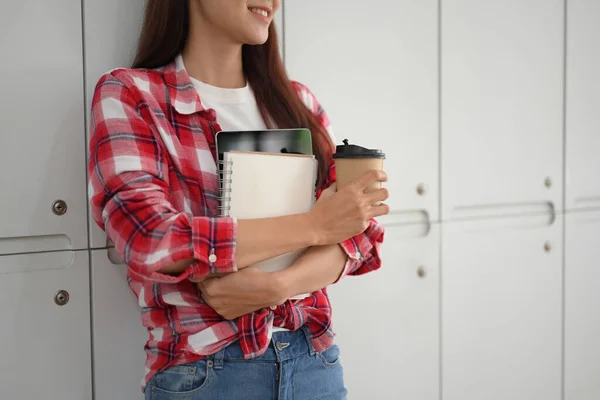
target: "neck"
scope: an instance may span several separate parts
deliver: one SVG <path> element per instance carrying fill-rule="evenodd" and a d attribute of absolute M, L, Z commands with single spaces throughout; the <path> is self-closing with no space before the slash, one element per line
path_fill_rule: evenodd
<path fill-rule="evenodd" d="M 192 11 L 189 35 L 188 40 L 182 54 L 186 70 L 191 77 L 213 86 L 224 88 L 240 88 L 246 86 L 246 80 L 243 72 L 242 59 L 242 44 L 236 43 L 224 35 L 218 33 L 215 27 L 211 27 L 199 14 Z"/>

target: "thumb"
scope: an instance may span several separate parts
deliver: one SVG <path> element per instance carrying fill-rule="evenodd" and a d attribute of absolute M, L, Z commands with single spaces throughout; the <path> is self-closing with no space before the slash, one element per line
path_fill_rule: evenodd
<path fill-rule="evenodd" d="M 333 196 L 336 192 L 336 187 L 337 185 L 334 181 L 334 183 L 322 191 L 321 196 L 325 198 Z"/>

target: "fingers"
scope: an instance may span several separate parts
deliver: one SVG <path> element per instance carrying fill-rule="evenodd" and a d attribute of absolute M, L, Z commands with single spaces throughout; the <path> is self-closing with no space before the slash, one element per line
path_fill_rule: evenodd
<path fill-rule="evenodd" d="M 329 197 L 333 196 L 336 192 L 336 188 L 337 184 L 335 183 L 333 183 L 333 184 L 322 191 L 321 196 L 322 197 Z"/>
<path fill-rule="evenodd" d="M 389 198 L 389 193 L 388 189 L 384 188 L 382 188 L 371 192 L 365 195 L 366 199 L 368 203 L 366 204 L 376 204 L 386 200 Z"/>
<path fill-rule="evenodd" d="M 387 182 L 387 175 L 384 171 L 380 170 L 373 170 L 366 173 L 351 184 L 362 191 L 376 182 Z"/>
<path fill-rule="evenodd" d="M 390 210 L 388 205 L 386 204 L 380 204 L 378 205 L 372 206 L 369 210 L 367 214 L 369 218 L 374 218 L 382 216 L 388 214 Z"/>

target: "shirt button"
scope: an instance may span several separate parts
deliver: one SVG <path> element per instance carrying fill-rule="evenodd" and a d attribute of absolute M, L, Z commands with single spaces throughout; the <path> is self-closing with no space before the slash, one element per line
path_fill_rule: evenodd
<path fill-rule="evenodd" d="M 355 255 L 355 258 L 358 260 L 360 260 L 362 256 L 363 255 L 359 252 L 358 251 Z"/>
<path fill-rule="evenodd" d="M 271 310 L 276 310 L 277 308 L 278 307 L 274 305 L 269 307 Z"/>
<path fill-rule="evenodd" d="M 217 260 L 217 256 L 215 254 L 211 254 L 208 258 L 209 262 L 211 263 L 215 263 Z"/>

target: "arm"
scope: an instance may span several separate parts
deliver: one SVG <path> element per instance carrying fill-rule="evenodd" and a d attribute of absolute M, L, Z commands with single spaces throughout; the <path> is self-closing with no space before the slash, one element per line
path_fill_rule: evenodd
<path fill-rule="evenodd" d="M 377 269 L 381 266 L 380 247 L 383 240 L 383 230 L 375 221 L 371 219 L 368 229 L 362 234 L 347 240 L 339 244 L 320 246 L 313 246 L 300 256 L 293 265 L 282 271 L 278 272 L 279 276 L 273 279 L 282 286 L 284 291 L 278 295 L 288 298 L 305 293 L 311 293 L 338 282 L 346 275 L 360 275 Z M 335 192 L 335 183 L 319 193 L 319 199 L 332 196 Z M 335 175 L 335 171 L 330 171 L 330 177 Z M 331 169 L 335 168 L 332 163 Z"/>
<path fill-rule="evenodd" d="M 238 270 L 268 259 L 302 248 L 309 247 L 315 243 L 317 237 L 313 232 L 313 228 L 306 215 L 293 215 L 281 217 L 245 220 L 237 220 L 237 239 L 235 257 L 235 262 Z M 193 257 L 166 266 L 159 271 L 164 274 L 175 275 L 179 274 L 196 261 Z M 210 271 L 217 274 L 234 271 Z M 199 279 L 205 276 L 200 274 Z"/>
<path fill-rule="evenodd" d="M 327 286 L 336 281 L 345 267 L 347 256 L 338 244 L 312 247 L 300 256 L 293 265 L 283 271 L 275 272 L 265 272 L 255 268 L 248 268 L 239 272 L 220 278 L 206 279 L 198 283 L 203 299 L 225 319 L 231 320 L 252 312 L 268 307 L 284 303 L 288 298 L 305 293 L 311 293 Z"/>
<path fill-rule="evenodd" d="M 137 105 L 139 100 L 117 76 L 110 74 L 104 76 L 98 83 L 92 104 L 90 155 L 88 167 L 91 210 L 95 220 L 106 232 L 132 273 L 156 281 L 177 282 L 190 277 L 205 277 L 211 274 L 234 272 L 251 264 L 301 248 L 313 245 L 318 239 L 307 216 L 300 215 L 277 218 L 241 221 L 230 218 L 195 217 L 175 209 L 169 200 L 169 168 L 166 151 L 150 118 L 147 122 Z"/>
<path fill-rule="evenodd" d="M 348 257 L 340 245 L 335 245 L 318 246 L 312 247 L 300 256 L 293 265 L 283 271 L 277 272 L 280 276 L 274 279 L 283 283 L 283 297 L 287 299 L 305 293 L 312 293 L 328 286 L 336 282 L 347 267 L 348 261 Z"/>
<path fill-rule="evenodd" d="M 361 275 L 379 269 L 381 265 L 380 248 L 383 241 L 383 230 L 375 221 L 371 219 L 368 229 L 362 234 L 349 239 L 339 244 L 312 247 L 300 256 L 293 265 L 282 271 L 275 273 L 280 276 L 273 277 L 274 284 L 282 286 L 284 292 L 275 294 L 276 298 L 288 298 L 305 293 L 311 293 L 338 282 L 346 275 Z M 324 190 L 321 195 L 331 196 L 330 190 Z"/>
<path fill-rule="evenodd" d="M 315 246 L 308 249 L 287 269 L 271 273 L 251 268 L 217 279 L 202 280 L 199 284 L 203 299 L 223 317 L 230 320 L 266 307 L 284 303 L 288 299 L 299 294 L 312 293 L 340 280 L 344 276 L 350 274 L 359 275 L 379 268 L 381 264 L 379 253 L 379 247 L 383 237 L 383 232 L 377 224 L 371 221 L 365 235 L 358 235 L 340 244 Z M 321 192 L 319 202 L 335 194 L 335 186 Z"/>
<path fill-rule="evenodd" d="M 347 275 L 361 275 L 379 269 L 381 265 L 381 259 L 379 253 L 379 248 L 383 235 L 377 238 L 375 246 L 371 246 L 371 239 L 361 235 L 343 245 L 331 245 L 310 247 L 291 267 L 276 273 L 281 275 L 273 279 L 283 287 L 283 293 L 277 295 L 276 300 L 280 297 L 287 299 L 305 293 L 312 293 L 337 282 Z M 347 256 L 350 250 L 343 247 L 348 245 L 351 250 L 362 249 L 365 255 L 357 259 Z M 378 235 L 379 226 L 373 222 L 371 230 Z M 365 241 L 362 247 L 357 244 L 361 240 Z"/>
<path fill-rule="evenodd" d="M 348 239 L 344 241 L 340 244 L 346 255 L 348 260 L 338 280 L 347 275 L 361 275 L 379 269 L 381 266 L 380 248 L 384 238 L 384 228 L 374 219 L 370 219 L 368 228 L 361 234 Z M 327 131 L 333 143 L 337 142 L 336 141 L 330 121 L 326 112 L 313 93 L 305 86 L 297 82 L 292 83 L 298 94 L 305 104 L 317 117 L 323 126 Z M 329 172 L 326 182 L 325 187 L 329 187 L 336 182 L 336 177 L 335 162 L 330 157 Z M 318 196 L 322 195 L 325 191 L 324 189 Z"/>

